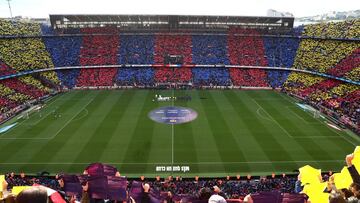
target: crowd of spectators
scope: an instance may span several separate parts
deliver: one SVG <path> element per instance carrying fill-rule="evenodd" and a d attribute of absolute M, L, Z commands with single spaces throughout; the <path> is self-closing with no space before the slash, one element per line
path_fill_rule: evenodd
<path fill-rule="evenodd" d="M 223 64 L 227 65 L 230 64 L 229 61 L 227 46 L 228 42 L 227 41 L 227 37 L 225 36 L 213 35 L 196 35 L 192 36 L 192 62 L 195 64 Z"/>
<path fill-rule="evenodd" d="M 339 77 L 344 77 L 358 82 L 360 77 L 356 77 L 360 63 L 359 56 L 360 44 L 354 41 L 330 40 L 309 38 L 301 40 L 294 63 L 292 67 L 299 69 L 307 69 Z M 313 104 L 327 107 L 338 114 L 338 118 L 344 115 L 356 125 L 360 125 L 359 121 L 360 107 L 359 109 L 360 99 L 354 93 L 360 89 L 359 85 L 353 85 L 337 81 L 303 73 L 292 73 L 288 78 L 284 86 L 286 91 L 304 98 L 307 101 Z M 359 20 L 348 21 L 336 23 L 321 24 L 309 25 L 305 26 L 303 36 L 331 38 L 355 38 L 360 36 L 359 24 Z M 351 98 L 352 103 L 346 100 Z"/>
<path fill-rule="evenodd" d="M 12 172 L 5 175 L 4 179 L 0 179 L 0 187 L 3 195 L 0 199 L 8 200 L 14 198 L 20 203 L 25 194 L 29 195 L 29 202 L 34 202 L 35 197 L 29 194 L 35 188 L 45 188 L 48 192 L 46 196 L 54 203 L 78 202 L 85 203 L 125 202 L 156 203 L 181 202 L 214 203 L 323 203 L 351 203 L 360 201 L 360 176 L 358 170 L 360 166 L 360 148 L 358 145 L 353 152 L 345 157 L 346 166 L 337 172 L 321 173 L 321 169 L 317 169 L 307 165 L 298 169 L 299 173 L 295 175 L 276 175 L 257 177 L 248 176 L 242 178 L 239 174 L 235 177 L 228 176 L 224 178 L 200 178 L 196 176 L 192 178 L 186 178 L 169 176 L 165 178 L 158 177 L 149 179 L 143 176 L 135 179 L 129 179 L 121 174 L 115 167 L 106 164 L 94 163 L 85 168 L 81 175 L 65 174 L 59 174 L 55 176 L 49 176 L 49 173 L 44 171 L 36 176 L 27 176 L 23 172 L 18 175 Z M 22 188 L 17 186 L 29 186 Z M 36 200 L 36 203 L 44 203 Z"/>
<path fill-rule="evenodd" d="M 56 67 L 60 67 L 79 66 L 80 47 L 82 46 L 82 39 L 83 38 L 74 36 L 72 37 L 64 37 L 61 36 L 57 37 L 44 37 L 43 39 L 46 46 L 47 51 L 51 54 L 52 61 Z"/>
<path fill-rule="evenodd" d="M 343 60 L 345 60 L 341 68 L 345 68 L 343 73 L 345 73 L 358 65 L 354 60 L 358 54 L 359 43 L 355 41 L 335 40 L 323 39 L 325 38 L 338 38 L 344 39 L 359 38 L 360 34 L 360 20 L 353 20 L 334 23 L 325 23 L 309 25 L 305 26 L 303 36 L 308 36 L 322 38 L 322 39 L 310 38 L 301 40 L 300 45 L 297 52 L 297 56 L 293 66 L 294 68 L 305 69 L 326 73 L 326 72 L 337 75 L 340 71 L 332 70 Z M 351 56 L 355 54 L 355 58 Z M 348 57 L 353 59 L 345 59 Z"/>
<path fill-rule="evenodd" d="M 19 38 L 3 39 L 5 38 L 0 39 L 0 52 L 2 61 L 17 71 L 31 70 L 35 69 L 50 68 L 54 67 L 49 54 L 46 49 L 41 37 L 27 38 L 17 37 Z M 15 36 L 19 35 L 24 36 L 24 35 L 39 36 L 41 35 L 40 24 L 34 23 L 25 23 L 17 21 L 0 20 L 0 35 L 11 35 Z M 41 73 L 41 76 L 46 78 L 58 84 L 58 80 L 55 73 L 56 72 L 51 71 L 49 72 Z M 33 81 L 37 79 L 32 78 Z"/>
<path fill-rule="evenodd" d="M 360 24 L 360 20 L 358 19 L 355 19 L 346 21 L 338 22 L 331 22 L 314 24 L 308 25 L 304 27 L 304 31 L 301 36 L 313 37 L 330 38 L 349 39 L 358 38 L 359 36 Z"/>
<path fill-rule="evenodd" d="M 165 58 L 169 55 L 179 55 L 183 57 L 183 64 L 190 64 L 193 62 L 192 55 L 192 50 L 191 48 L 193 43 L 192 41 L 192 37 L 189 35 L 156 35 L 155 50 L 154 62 L 157 64 L 164 64 L 165 62 Z"/>
<path fill-rule="evenodd" d="M 79 77 L 80 69 L 70 69 L 68 70 L 58 70 L 56 71 L 59 78 L 61 82 L 61 86 L 62 85 L 70 89 L 76 86 L 78 75 Z"/>
<path fill-rule="evenodd" d="M 13 74 L 23 71 L 46 68 L 52 68 L 54 67 L 51 59 L 40 36 L 40 24 L 34 23 L 30 23 L 18 21 L 0 20 L 0 36 L 18 36 L 15 38 L 0 38 L 0 74 L 1 76 Z M 8 111 L 15 107 L 24 103 L 32 99 L 36 99 L 50 93 L 50 88 L 41 81 L 50 81 L 51 84 L 58 84 L 58 79 L 54 71 L 47 71 L 49 72 L 40 73 L 40 78 L 37 79 L 30 75 L 12 79 L 0 80 L 1 108 L 1 112 L 3 113 Z M 28 38 L 21 36 L 35 36 Z"/>
<path fill-rule="evenodd" d="M 171 82 L 178 83 L 187 83 L 191 81 L 192 77 L 192 73 L 191 68 L 183 68 L 185 67 L 177 68 L 173 68 L 166 67 L 162 68 L 156 68 L 154 77 L 156 82 L 161 83 Z"/>
<path fill-rule="evenodd" d="M 360 70 L 360 47 L 356 49 L 351 53 L 351 54 L 339 62 L 335 67 L 331 68 L 327 71 L 327 74 L 334 76 L 346 78 L 355 81 L 360 81 L 359 68 Z"/>
<path fill-rule="evenodd" d="M 308 39 L 304 39 L 300 41 L 300 45 L 297 51 L 297 56 L 293 66 L 294 68 L 311 70 L 317 72 L 326 73 L 343 59 L 350 55 L 359 45 L 355 42 L 351 42 L 335 40 L 330 40 Z"/>
<path fill-rule="evenodd" d="M 23 95 L 15 92 L 15 91 L 8 87 L 0 83 L 0 113 L 4 113 L 8 111 L 17 106 L 16 103 L 19 102 L 23 102 L 30 98 L 25 95 Z M 8 66 L 0 60 L 0 75 L 3 76 L 4 76 L 16 73 L 16 71 Z"/>
<path fill-rule="evenodd" d="M 27 94 L 23 94 L 5 85 L 0 82 L 0 98 L 1 102 L 0 109 L 0 113 L 4 113 L 8 111 L 9 111 L 17 106 L 22 104 L 29 100 L 31 100 L 33 97 Z M 10 81 L 12 80 L 7 80 Z"/>
<path fill-rule="evenodd" d="M 351 71 L 345 74 L 345 78 L 355 81 L 360 82 L 360 67 L 356 67 L 358 68 L 355 68 Z"/>
<path fill-rule="evenodd" d="M 231 29 L 228 36 L 228 47 L 230 63 L 235 65 L 254 66 L 266 66 L 267 62 L 264 56 L 265 56 L 264 42 L 262 37 L 258 36 L 260 34 L 256 30 L 252 29 Z M 236 35 L 239 33 L 253 34 L 253 36 L 248 35 L 244 36 L 240 35 Z"/>
<path fill-rule="evenodd" d="M 0 80 L 0 84 L 7 87 L 12 90 L 22 94 L 27 95 L 34 99 L 39 98 L 45 95 L 47 92 L 40 90 L 37 88 L 29 84 L 27 84 L 21 81 L 21 78 L 18 79 L 16 78 L 12 79 L 8 79 Z"/>
<path fill-rule="evenodd" d="M 4 76 L 9 75 L 16 73 L 16 71 L 12 68 L 10 67 L 0 60 L 0 76 Z"/>
<path fill-rule="evenodd" d="M 149 67 L 145 68 L 120 68 L 118 71 L 116 79 L 116 83 L 117 85 L 126 86 L 153 86 L 154 84 L 154 69 Z"/>
<path fill-rule="evenodd" d="M 100 197 L 107 193 L 110 188 L 93 184 L 100 183 L 96 178 L 106 177 L 110 180 L 113 177 L 119 177 L 117 181 L 126 183 L 121 187 L 126 191 L 126 195 L 120 195 L 120 198 L 126 198 L 122 201 L 133 199 L 136 202 L 189 202 L 207 202 L 214 198 L 212 195 L 220 195 L 224 201 L 241 203 L 248 194 L 251 194 L 255 200 L 257 196 L 265 196 L 273 193 L 282 197 L 291 194 L 295 194 L 295 187 L 297 179 L 295 176 L 288 176 L 284 175 L 278 176 L 251 177 L 251 176 L 244 177 L 236 176 L 238 177 L 214 178 L 201 178 L 197 177 L 193 178 L 171 177 L 161 178 L 158 176 L 154 179 L 149 179 L 142 177 L 135 179 L 128 179 L 125 177 L 121 177 L 119 172 L 113 166 L 105 165 L 102 173 L 98 163 L 89 165 L 82 176 L 78 176 L 64 174 L 53 176 L 44 175 L 30 176 L 21 173 L 16 176 L 13 172 L 5 175 L 6 185 L 5 190 L 11 191 L 15 186 L 26 186 L 41 185 L 52 189 L 58 191 L 66 202 L 71 202 L 72 195 L 76 194 L 75 198 L 84 203 L 89 202 L 104 202 Z M 77 188 L 76 183 L 80 189 L 82 184 L 82 193 L 77 192 Z M 108 195 L 107 199 L 118 198 L 113 195 Z M 303 202 L 306 196 L 300 195 Z M 119 193 L 123 190 L 120 187 Z M 112 182 L 108 184 L 118 184 Z M 99 193 L 99 189 L 104 191 Z M 80 180 L 78 183 L 76 179 Z"/>
<path fill-rule="evenodd" d="M 356 125 L 360 125 L 359 119 L 360 113 L 360 99 L 356 92 L 360 90 L 360 88 L 358 85 L 354 85 L 330 79 L 325 79 L 319 76 L 314 76 L 309 74 L 301 73 L 292 73 L 289 77 L 284 86 L 285 90 L 290 93 L 297 95 L 302 98 L 306 101 L 317 106 L 323 106 L 337 113 L 339 118 L 344 115 L 351 121 Z M 351 102 L 348 101 L 351 97 Z"/>
<path fill-rule="evenodd" d="M 47 51 L 50 53 L 53 62 L 56 67 L 62 67 L 79 66 L 80 47 L 82 46 L 82 38 L 75 36 L 70 37 L 58 36 L 54 36 L 50 37 L 44 37 L 43 40 L 46 46 Z M 73 88 L 76 84 L 76 80 L 79 74 L 80 69 L 70 69 L 68 70 L 57 70 L 56 72 L 58 77 L 61 82 L 61 85 L 65 86 L 69 88 Z M 43 34 L 53 35 L 54 31 L 51 27 L 45 26 L 41 26 Z"/>
<path fill-rule="evenodd" d="M 252 66 L 267 66 L 267 62 L 265 56 L 265 51 L 263 39 L 260 37 L 258 32 L 254 29 L 231 29 L 229 33 L 228 40 L 228 47 L 230 63 L 235 65 Z M 269 86 L 267 82 L 267 75 L 265 70 L 257 69 L 241 69 L 231 68 L 230 71 L 231 78 L 235 86 L 250 86 L 265 87 Z M 249 34 L 245 36 L 236 35 L 240 33 Z"/>
<path fill-rule="evenodd" d="M 62 174 L 51 176 L 46 172 L 33 176 L 29 176 L 24 173 L 16 175 L 12 172 L 5 175 L 4 181 L 0 180 L 1 191 L 4 196 L 0 197 L 0 201 L 13 199 L 20 203 L 34 202 L 41 203 L 51 202 L 56 203 L 76 202 L 87 203 L 95 202 L 99 203 L 112 202 L 169 203 L 167 202 L 230 203 L 324 203 L 343 203 L 358 202 L 360 198 L 360 176 L 358 170 L 360 162 L 360 148 L 356 147 L 353 153 L 347 155 L 345 159 L 346 165 L 337 173 L 330 172 L 321 174 L 320 170 L 307 165 L 300 168 L 298 176 L 282 174 L 280 177 L 275 175 L 259 177 L 253 177 L 249 175 L 245 177 L 235 176 L 237 177 L 215 178 L 183 178 L 179 176 L 162 178 L 158 176 L 154 179 L 148 179 L 143 176 L 136 179 L 129 179 L 124 176 L 113 166 L 97 163 L 90 164 L 84 171 L 82 175 Z M 32 192 L 39 189 L 46 189 L 44 201 L 36 200 L 39 196 Z M 25 195 L 29 198 L 27 202 L 21 202 Z M 17 186 L 29 186 L 22 188 Z M 19 189 L 19 193 L 15 192 Z"/>
<path fill-rule="evenodd" d="M 231 79 L 234 85 L 237 86 L 259 87 L 267 87 L 269 86 L 266 79 L 266 73 L 264 70 L 254 69 L 247 69 L 233 68 L 229 68 Z"/>
<path fill-rule="evenodd" d="M 231 81 L 229 72 L 227 68 L 192 68 L 193 82 L 194 86 L 229 86 L 233 83 Z"/>
<path fill-rule="evenodd" d="M 80 64 L 85 66 L 86 65 L 114 65 L 118 63 L 118 55 L 117 55 L 119 48 L 119 38 L 117 34 L 116 36 L 117 30 L 114 28 L 106 28 L 102 29 L 98 28 L 86 28 L 82 29 L 82 33 L 90 33 L 92 34 L 106 31 L 114 34 L 109 36 L 103 35 L 87 35 L 83 37 L 83 41 L 80 50 Z M 81 69 L 79 75 L 77 79 L 77 86 L 81 87 L 84 86 L 114 86 L 114 79 L 118 69 L 116 68 L 97 68 L 95 69 Z"/>
<path fill-rule="evenodd" d="M 154 38 L 156 37 L 149 35 L 121 35 L 120 38 L 119 62 L 119 64 L 153 64 L 154 59 Z"/>
<path fill-rule="evenodd" d="M 291 68 L 294 61 L 299 44 L 300 40 L 299 38 L 283 37 L 264 37 L 264 43 L 267 62 L 269 67 L 276 67 Z M 282 87 L 287 78 L 290 73 L 290 71 L 271 70 L 267 70 L 267 79 L 269 83 L 272 87 Z"/>
<path fill-rule="evenodd" d="M 324 97 L 323 96 L 322 92 L 324 93 L 328 93 L 328 90 L 333 88 L 341 84 L 341 81 L 330 79 L 326 79 L 322 81 L 306 88 L 300 91 L 299 94 L 303 97 L 305 97 L 310 96 L 316 100 L 325 99 L 329 99 Z M 313 97 L 318 97 L 316 98 Z"/>
<path fill-rule="evenodd" d="M 40 34 L 40 24 L 34 23 L 24 22 L 13 20 L 5 20 L 1 19 L 0 22 L 0 36 L 39 36 Z"/>

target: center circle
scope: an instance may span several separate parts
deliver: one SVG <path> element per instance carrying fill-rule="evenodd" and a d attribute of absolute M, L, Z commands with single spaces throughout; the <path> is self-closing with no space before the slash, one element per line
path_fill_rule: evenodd
<path fill-rule="evenodd" d="M 165 106 L 167 107 L 162 107 L 152 110 L 148 115 L 150 119 L 154 121 L 159 123 L 172 124 L 177 124 L 186 123 L 195 120 L 197 117 L 197 112 L 190 108 L 181 107 L 173 106 Z"/>

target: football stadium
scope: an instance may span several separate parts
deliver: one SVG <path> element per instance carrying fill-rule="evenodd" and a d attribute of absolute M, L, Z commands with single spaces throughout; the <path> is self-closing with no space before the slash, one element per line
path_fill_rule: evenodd
<path fill-rule="evenodd" d="M 326 22 L 295 26 L 293 17 L 273 16 L 160 15 L 74 14 L 50 14 L 47 22 L 9 18 L 0 19 L 0 123 L 0 202 L 8 202 L 11 197 L 17 202 L 44 202 L 33 198 L 34 193 L 45 194 L 49 202 L 264 202 L 307 202 L 311 203 L 360 201 L 360 146 L 360 87 L 360 19 Z"/>

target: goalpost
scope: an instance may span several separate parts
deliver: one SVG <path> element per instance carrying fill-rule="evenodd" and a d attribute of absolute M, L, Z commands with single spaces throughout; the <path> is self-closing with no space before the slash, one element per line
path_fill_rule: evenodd
<path fill-rule="evenodd" d="M 17 116 L 17 120 L 22 119 L 27 119 L 25 120 L 29 119 L 30 115 L 34 113 L 34 112 L 38 112 L 39 113 L 43 106 L 43 105 L 38 104 L 38 105 L 31 106 L 30 108 L 20 113 L 18 117 Z"/>

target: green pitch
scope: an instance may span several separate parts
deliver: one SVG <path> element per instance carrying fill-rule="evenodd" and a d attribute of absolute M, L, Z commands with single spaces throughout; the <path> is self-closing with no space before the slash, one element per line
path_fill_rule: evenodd
<path fill-rule="evenodd" d="M 60 172 L 81 173 L 88 164 L 94 162 L 101 162 L 115 165 L 123 175 L 134 177 L 144 175 L 153 177 L 157 175 L 206 176 L 246 175 L 250 173 L 254 175 L 267 175 L 273 173 L 291 173 L 296 169 L 307 164 L 323 170 L 340 170 L 344 163 L 345 155 L 352 152 L 355 146 L 360 143 L 356 135 L 328 127 L 322 119 L 313 118 L 313 114 L 304 111 L 296 105 L 294 100 L 288 96 L 272 91 L 206 90 L 173 91 L 137 90 L 111 90 L 95 91 L 73 91 L 59 95 L 49 100 L 41 111 L 30 114 L 28 119 L 18 120 L 14 119 L 0 126 L 3 127 L 17 122 L 16 126 L 4 133 L 0 134 L 0 173 L 13 171 L 18 172 L 35 173 L 41 171 L 47 171 L 54 174 Z M 155 108 L 172 105 L 193 108 L 198 114 L 197 119 L 189 123 L 174 125 L 156 123 L 148 118 L 148 113 Z M 166 96 L 178 96 L 191 95 L 192 101 L 158 102 L 153 101 L 155 94 Z M 174 166 L 175 171 L 170 172 L 168 166 Z M 189 170 L 184 172 L 179 170 Z"/>

